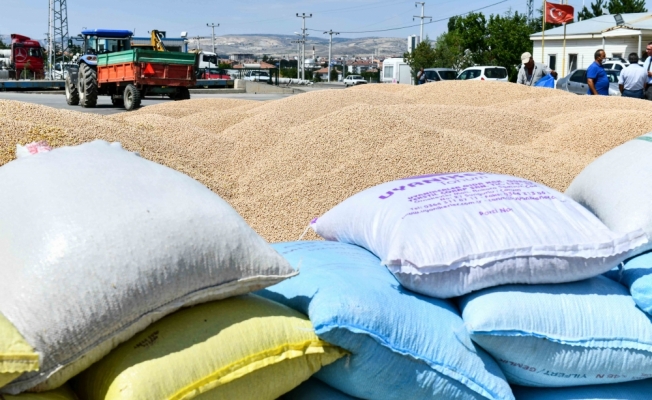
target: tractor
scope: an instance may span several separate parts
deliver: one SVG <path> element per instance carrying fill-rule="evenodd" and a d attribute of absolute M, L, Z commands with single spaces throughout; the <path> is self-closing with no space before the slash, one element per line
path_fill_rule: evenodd
<path fill-rule="evenodd" d="M 77 61 L 76 65 L 69 67 L 65 85 L 67 104 L 72 105 L 80 105 L 86 108 L 96 107 L 98 95 L 110 95 L 113 106 L 122 106 L 129 111 L 139 108 L 142 98 L 148 95 L 167 95 L 175 100 L 190 99 L 189 87 L 195 86 L 198 60 L 196 54 L 189 53 L 136 49 L 131 48 L 132 31 L 123 30 L 112 30 L 97 29 L 83 31 L 83 54 Z"/>

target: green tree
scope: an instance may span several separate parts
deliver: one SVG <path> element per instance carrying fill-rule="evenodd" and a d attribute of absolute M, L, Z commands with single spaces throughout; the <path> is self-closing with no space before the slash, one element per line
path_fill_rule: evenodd
<path fill-rule="evenodd" d="M 338 76 L 339 74 L 337 69 L 335 68 L 331 68 L 330 75 L 330 80 L 336 82 L 338 81 Z"/>
<path fill-rule="evenodd" d="M 465 50 L 461 44 L 461 38 L 457 31 L 450 31 L 442 34 L 436 39 L 434 47 L 435 55 L 435 61 L 432 67 L 443 68 L 452 68 L 459 71 L 473 65 L 473 61 L 469 55 L 465 55 Z"/>
<path fill-rule="evenodd" d="M 231 69 L 232 67 L 232 65 L 228 63 L 219 63 L 218 66 L 219 69 Z"/>
<path fill-rule="evenodd" d="M 429 68 L 434 66 L 436 59 L 435 52 L 427 36 L 425 40 L 421 41 L 412 52 L 408 52 L 404 53 L 403 57 L 405 61 L 410 67 L 414 78 L 415 78 L 420 68 Z"/>
<path fill-rule="evenodd" d="M 464 16 L 454 17 L 450 18 L 448 24 L 448 32 L 456 31 L 459 36 L 461 45 L 465 52 L 469 50 L 473 61 L 477 64 L 486 64 L 485 58 L 486 53 L 489 49 L 487 43 L 487 22 L 483 13 L 477 13 L 473 12 Z"/>
<path fill-rule="evenodd" d="M 487 24 L 487 45 L 490 50 L 486 52 L 484 59 L 490 65 L 498 65 L 506 68 L 509 75 L 510 81 L 515 81 L 518 71 L 517 67 L 521 62 L 520 57 L 522 53 L 527 51 L 532 52 L 533 46 L 529 36 L 532 33 L 525 14 L 507 12 L 504 16 L 496 15 L 491 15 Z"/>
<path fill-rule="evenodd" d="M 645 13 L 648 11 L 645 7 L 645 0 L 609 0 L 607 7 L 609 10 L 610 14 L 635 13 Z"/>
<path fill-rule="evenodd" d="M 295 68 L 284 68 L 280 69 L 280 76 L 286 78 L 296 78 L 297 76 L 297 69 Z"/>
<path fill-rule="evenodd" d="M 599 16 L 603 15 L 603 9 L 608 8 L 606 1 L 600 0 L 594 0 L 590 5 L 590 10 L 585 5 L 583 8 L 578 14 L 578 20 L 585 20 L 593 18 Z"/>
<path fill-rule="evenodd" d="M 0 39 L 0 49 L 8 49 L 11 47 L 3 42 L 2 38 L 0 38 Z"/>

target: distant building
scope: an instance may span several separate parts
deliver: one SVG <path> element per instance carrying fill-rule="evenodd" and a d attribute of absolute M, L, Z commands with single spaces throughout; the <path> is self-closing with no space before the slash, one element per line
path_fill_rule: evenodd
<path fill-rule="evenodd" d="M 254 54 L 244 53 L 235 53 L 237 54 L 233 54 L 229 55 L 229 59 L 235 61 L 240 61 L 253 60 L 256 58 Z"/>
<path fill-rule="evenodd" d="M 604 15 L 590 19 L 566 25 L 566 51 L 564 56 L 563 47 L 564 30 L 562 26 L 547 30 L 542 40 L 542 32 L 529 35 L 534 45 L 532 54 L 535 61 L 544 63 L 561 74 L 568 74 L 571 70 L 587 68 L 594 60 L 594 54 L 597 49 L 604 49 L 608 58 L 621 58 L 626 59 L 629 53 L 637 53 L 642 59 L 646 58 L 645 47 L 648 42 L 652 41 L 652 13 L 621 14 L 625 23 L 618 26 L 613 15 Z M 561 64 L 565 58 L 565 65 Z M 544 46 L 542 55 L 542 42 Z M 523 48 L 523 52 L 528 50 Z"/>

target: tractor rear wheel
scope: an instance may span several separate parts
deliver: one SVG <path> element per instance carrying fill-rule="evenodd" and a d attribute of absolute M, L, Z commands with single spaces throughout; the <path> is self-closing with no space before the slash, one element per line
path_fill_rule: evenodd
<path fill-rule="evenodd" d="M 97 80 L 97 74 L 96 70 L 87 65 L 82 63 L 79 68 L 78 83 L 78 89 L 81 107 L 92 108 L 96 106 L 98 93 Z"/>
<path fill-rule="evenodd" d="M 72 82 L 70 75 L 68 75 L 65 80 L 65 87 L 66 101 L 68 105 L 79 105 L 80 98 L 79 97 L 79 93 L 77 88 Z"/>
<path fill-rule="evenodd" d="M 141 95 L 140 90 L 133 85 L 132 84 L 128 84 L 125 89 L 123 95 L 124 106 L 127 111 L 131 111 L 139 107 L 141 103 Z"/>

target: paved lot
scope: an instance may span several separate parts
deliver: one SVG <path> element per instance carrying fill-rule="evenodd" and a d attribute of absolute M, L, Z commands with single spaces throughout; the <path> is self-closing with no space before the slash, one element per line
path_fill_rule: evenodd
<path fill-rule="evenodd" d="M 24 93 L 16 92 L 0 92 L 0 100 L 14 100 L 38 104 L 60 109 L 63 109 L 107 115 L 125 112 L 124 108 L 117 108 L 113 107 L 108 96 L 98 96 L 98 103 L 96 108 L 84 108 L 77 106 L 68 106 L 64 95 L 51 93 L 45 94 Z M 280 99 L 291 95 L 281 94 L 247 94 L 241 93 L 239 94 L 191 94 L 192 99 L 207 98 L 222 98 L 252 100 L 262 101 Z M 165 102 L 171 102 L 172 100 L 165 98 L 156 99 L 152 98 L 147 98 L 142 101 L 142 107 Z"/>

